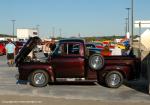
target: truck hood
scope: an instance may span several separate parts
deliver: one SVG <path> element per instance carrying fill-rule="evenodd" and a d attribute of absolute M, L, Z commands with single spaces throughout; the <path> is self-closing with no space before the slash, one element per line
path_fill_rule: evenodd
<path fill-rule="evenodd" d="M 40 38 L 36 36 L 37 37 L 31 37 L 25 44 L 22 48 L 17 55 L 15 59 L 16 66 L 23 61 L 24 61 L 24 60 L 27 56 L 37 45 L 37 44 L 41 42 L 41 39 Z"/>

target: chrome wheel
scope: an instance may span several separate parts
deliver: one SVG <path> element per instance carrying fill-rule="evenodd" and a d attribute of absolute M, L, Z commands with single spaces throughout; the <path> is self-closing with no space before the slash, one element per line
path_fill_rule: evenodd
<path fill-rule="evenodd" d="M 91 69 L 95 70 L 99 70 L 103 67 L 104 63 L 104 61 L 103 57 L 97 54 L 93 55 L 92 55 L 89 60 L 89 65 L 91 68 Z"/>
<path fill-rule="evenodd" d="M 112 71 L 108 73 L 105 78 L 105 82 L 108 87 L 113 88 L 117 88 L 121 86 L 123 82 L 123 76 L 120 72 L 116 71 Z"/>
<path fill-rule="evenodd" d="M 37 83 L 39 85 L 44 83 L 46 79 L 45 78 L 44 74 L 42 73 L 38 73 L 34 75 L 34 80 L 36 85 Z"/>
<path fill-rule="evenodd" d="M 120 76 L 116 74 L 113 74 L 109 76 L 108 81 L 112 86 L 115 86 L 119 84 L 120 82 Z"/>
<path fill-rule="evenodd" d="M 36 70 L 30 74 L 29 79 L 31 85 L 37 87 L 43 87 L 47 85 L 49 81 L 49 76 L 47 72 L 43 70 Z"/>

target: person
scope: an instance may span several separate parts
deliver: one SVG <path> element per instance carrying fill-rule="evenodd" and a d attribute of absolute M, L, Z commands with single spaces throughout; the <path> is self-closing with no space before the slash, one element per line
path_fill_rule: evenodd
<path fill-rule="evenodd" d="M 49 47 L 50 47 L 50 48 L 52 52 L 54 51 L 56 47 L 55 40 L 53 38 L 52 40 Z"/>
<path fill-rule="evenodd" d="M 9 66 L 13 66 L 14 62 L 15 50 L 15 46 L 12 42 L 11 39 L 8 39 L 8 42 L 5 47 L 6 48 L 6 52 L 8 63 Z"/>
<path fill-rule="evenodd" d="M 44 40 L 43 48 L 43 52 L 45 56 L 45 57 L 49 57 L 48 56 L 51 51 L 51 49 L 49 47 L 49 42 L 45 41 Z"/>
<path fill-rule="evenodd" d="M 111 56 L 111 52 L 108 45 L 106 45 L 101 52 L 101 55 L 106 56 Z"/>

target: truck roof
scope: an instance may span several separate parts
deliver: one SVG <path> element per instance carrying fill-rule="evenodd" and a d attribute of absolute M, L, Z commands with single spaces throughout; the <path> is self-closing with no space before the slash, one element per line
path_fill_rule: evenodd
<path fill-rule="evenodd" d="M 65 42 L 79 42 L 84 43 L 84 40 L 79 38 L 65 38 L 67 39 L 62 39 L 59 41 L 60 43 Z"/>

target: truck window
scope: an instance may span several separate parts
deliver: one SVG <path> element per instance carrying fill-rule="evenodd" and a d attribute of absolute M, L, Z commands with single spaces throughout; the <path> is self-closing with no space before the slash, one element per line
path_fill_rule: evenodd
<path fill-rule="evenodd" d="M 65 56 L 66 55 L 80 55 L 80 43 L 62 43 L 59 48 L 59 51 L 58 51 L 61 55 Z"/>

